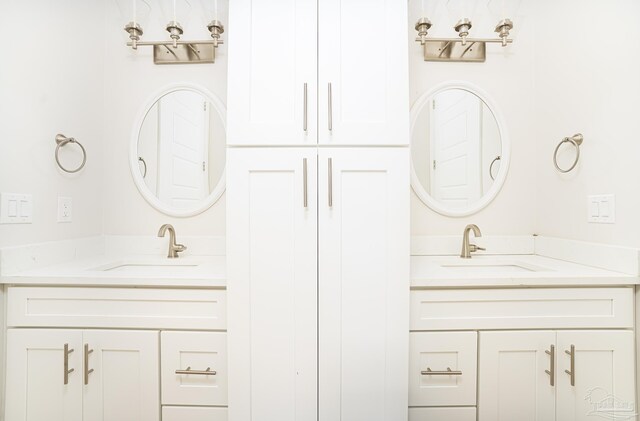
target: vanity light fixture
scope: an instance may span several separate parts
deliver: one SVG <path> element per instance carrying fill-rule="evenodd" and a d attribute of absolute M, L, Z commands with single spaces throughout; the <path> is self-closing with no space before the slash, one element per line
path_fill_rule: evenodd
<path fill-rule="evenodd" d="M 501 2 L 501 18 L 495 28 L 498 38 L 469 38 L 470 31 L 473 26 L 472 17 L 478 2 L 474 0 L 450 0 L 446 3 L 451 15 L 464 16 L 456 22 L 453 28 L 458 34 L 458 38 L 427 38 L 428 32 L 433 25 L 429 17 L 425 16 L 425 1 L 433 7 L 439 0 L 421 0 L 423 16 L 416 22 L 415 28 L 418 33 L 417 40 L 423 47 L 425 61 L 485 62 L 486 58 L 486 44 L 498 43 L 505 47 L 514 41 L 509 37 L 514 25 L 511 19 L 505 16 L 505 2 L 509 1 L 519 3 L 519 0 L 493 0 L 488 3 Z"/>
<path fill-rule="evenodd" d="M 201 0 L 201 11 L 209 23 L 206 26 L 211 35 L 211 40 L 188 41 L 181 39 L 184 30 L 178 19 L 179 14 L 187 12 L 191 7 L 189 0 L 162 0 L 161 4 L 164 14 L 170 18 L 165 28 L 171 40 L 163 41 L 140 41 L 144 31 L 139 21 L 139 12 L 141 7 L 151 9 L 146 0 L 133 0 L 131 9 L 133 16 L 132 20 L 123 28 L 129 35 L 130 40 L 126 45 L 134 50 L 141 46 L 153 46 L 155 64 L 182 64 L 215 63 L 216 49 L 225 42 L 221 37 L 224 32 L 224 26 L 218 19 L 218 0 Z"/>

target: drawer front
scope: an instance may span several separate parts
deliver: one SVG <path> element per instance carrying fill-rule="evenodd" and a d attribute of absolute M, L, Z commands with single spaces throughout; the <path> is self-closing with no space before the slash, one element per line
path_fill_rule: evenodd
<path fill-rule="evenodd" d="M 226 300 L 225 291 L 219 290 L 140 289 L 116 288 L 19 287 L 12 287 L 8 289 L 7 308 L 7 323 L 9 327 L 51 327 L 112 328 L 187 329 L 220 330 L 226 329 Z"/>
<path fill-rule="evenodd" d="M 165 406 L 162 410 L 162 421 L 228 421 L 227 408 L 190 407 L 177 407 Z"/>
<path fill-rule="evenodd" d="M 410 408 L 408 420 L 411 421 L 476 421 L 476 407 L 459 407 L 457 408 Z"/>
<path fill-rule="evenodd" d="M 412 290 L 411 295 L 411 331 L 442 330 L 494 329 L 603 328 L 633 328 L 633 288 L 560 288 L 556 289 L 542 288 L 540 289 L 484 289 L 462 290 Z"/>
<path fill-rule="evenodd" d="M 198 405 L 221 406 L 227 405 L 227 342 L 225 333 L 203 332 L 162 332 L 161 339 L 162 404 L 167 405 Z M 194 374 L 185 373 L 185 371 L 194 371 Z"/>
<path fill-rule="evenodd" d="M 409 407 L 434 406 L 460 406 L 476 404 L 477 355 L 477 332 L 455 332 L 449 333 L 432 332 L 428 333 L 410 333 Z M 444 374 L 451 370 L 452 375 Z"/>

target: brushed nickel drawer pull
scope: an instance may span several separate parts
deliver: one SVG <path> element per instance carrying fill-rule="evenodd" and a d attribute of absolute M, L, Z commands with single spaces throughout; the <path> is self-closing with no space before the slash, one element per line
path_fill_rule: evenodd
<path fill-rule="evenodd" d="M 333 206 L 333 187 L 332 166 L 332 158 L 329 158 L 328 161 L 328 206 L 331 207 Z"/>
<path fill-rule="evenodd" d="M 89 369 L 89 355 L 95 351 L 93 349 L 89 349 L 89 345 L 88 344 L 84 344 L 84 385 L 88 385 L 89 383 L 89 374 L 93 373 L 95 369 Z"/>
<path fill-rule="evenodd" d="M 555 386 L 555 347 L 554 345 L 550 345 L 550 350 L 545 350 L 545 353 L 550 356 L 550 366 L 549 370 L 545 370 L 545 373 L 549 375 L 550 377 L 550 384 L 551 386 Z"/>
<path fill-rule="evenodd" d="M 64 359 L 63 363 L 64 369 L 64 375 L 63 384 L 67 386 L 69 379 L 69 374 L 73 372 L 74 372 L 74 368 L 69 369 L 69 354 L 70 354 L 75 351 L 74 350 L 69 348 L 69 344 L 65 342 L 64 347 Z"/>
<path fill-rule="evenodd" d="M 307 158 L 304 158 L 303 161 L 303 204 L 304 208 L 308 208 L 308 171 Z"/>
<path fill-rule="evenodd" d="M 452 375 L 459 376 L 463 374 L 462 371 L 457 370 L 453 370 L 452 371 L 450 367 L 447 367 L 446 371 L 433 371 L 428 367 L 425 371 L 421 371 L 421 375 L 426 376 L 426 375 L 441 376 L 448 376 Z"/>
<path fill-rule="evenodd" d="M 571 386 L 575 386 L 575 345 L 572 344 L 570 347 L 570 350 L 565 350 L 565 353 L 570 356 L 570 370 L 565 370 L 565 373 L 569 375 L 570 377 L 570 382 Z"/>
<path fill-rule="evenodd" d="M 183 370 L 177 370 L 176 369 L 175 374 L 184 375 L 201 375 L 210 376 L 217 375 L 217 371 L 212 371 L 208 366 L 205 371 L 199 370 L 192 370 L 190 366 Z"/>
<path fill-rule="evenodd" d="M 305 133 L 308 131 L 308 84 L 304 82 L 304 91 L 303 95 L 304 99 L 303 108 L 303 129 Z"/>
<path fill-rule="evenodd" d="M 332 121 L 332 113 L 333 115 L 332 106 L 332 84 L 328 82 L 328 131 L 332 131 L 333 126 Z"/>

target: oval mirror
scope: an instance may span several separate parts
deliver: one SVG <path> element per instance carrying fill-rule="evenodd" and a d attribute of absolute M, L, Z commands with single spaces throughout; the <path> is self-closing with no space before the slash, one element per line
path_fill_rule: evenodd
<path fill-rule="evenodd" d="M 422 95 L 413 106 L 411 113 L 412 188 L 423 202 L 433 210 L 447 216 L 466 216 L 480 211 L 494 199 L 505 181 L 510 159 L 509 141 L 503 121 L 495 106 L 481 90 L 465 82 L 447 82 Z"/>
<path fill-rule="evenodd" d="M 136 185 L 143 196 L 153 207 L 168 215 L 180 217 L 192 216 L 201 213 L 210 207 L 220 198 L 225 188 L 224 172 L 226 152 L 225 107 L 219 99 L 202 87 L 182 84 L 169 87 L 153 97 L 149 102 L 135 125 L 131 142 L 130 163 L 132 174 Z"/>

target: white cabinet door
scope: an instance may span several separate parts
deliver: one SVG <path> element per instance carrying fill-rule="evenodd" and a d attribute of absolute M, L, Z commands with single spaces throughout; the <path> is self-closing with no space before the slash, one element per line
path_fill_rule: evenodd
<path fill-rule="evenodd" d="M 409 84 L 408 79 L 407 0 L 320 0 L 319 5 L 319 21 L 318 96 L 319 100 L 318 123 L 319 143 L 329 145 L 407 145 L 409 141 Z M 380 25 L 382 29 L 377 35 L 371 33 L 372 25 Z"/>
<path fill-rule="evenodd" d="M 230 4 L 229 27 L 235 29 L 229 39 L 228 104 L 228 121 L 227 144 L 232 145 L 315 145 L 317 141 L 316 121 L 317 45 L 317 0 L 290 0 L 284 1 L 262 0 L 232 0 Z"/>
<path fill-rule="evenodd" d="M 596 419 L 635 419 L 635 377 L 634 335 L 632 331 L 569 331 L 567 332 L 558 332 L 558 369 L 557 420 L 566 421 L 584 421 Z M 565 371 L 573 372 L 573 385 L 571 375 Z"/>
<path fill-rule="evenodd" d="M 407 400 L 409 340 L 409 157 L 407 148 L 346 148 L 333 150 L 320 149 L 319 158 L 319 380 L 319 416 L 322 421 L 348 420 L 353 421 L 395 421 L 407 419 Z"/>
<path fill-rule="evenodd" d="M 6 404 L 5 421 L 82 421 L 82 332 L 73 330 L 23 330 L 9 329 L 7 335 Z M 64 370 L 66 343 L 70 352 L 67 354 L 68 370 L 74 370 L 66 376 Z"/>
<path fill-rule="evenodd" d="M 316 421 L 317 407 L 317 177 L 317 157 L 315 148 L 239 148 L 227 150 L 227 236 L 228 292 L 229 420 L 234 421 Z"/>
<path fill-rule="evenodd" d="M 557 378 L 559 371 L 556 370 L 555 386 L 551 384 L 551 375 L 544 371 L 551 370 L 553 358 L 547 353 L 556 342 L 556 333 L 552 331 L 523 331 L 515 332 L 507 331 L 505 332 L 480 332 L 479 351 L 479 384 L 478 417 L 479 421 L 511 420 L 526 421 L 549 421 L 555 418 L 555 395 L 557 387 Z M 556 359 L 561 358 L 560 351 L 555 349 Z M 566 421 L 563 417 L 558 419 Z"/>
<path fill-rule="evenodd" d="M 159 382 L 159 332 L 143 331 L 112 331 L 88 330 L 83 332 L 83 349 L 77 349 L 78 356 L 82 356 L 85 362 L 83 370 L 78 369 L 78 377 L 84 384 L 84 421 L 160 421 Z"/>

